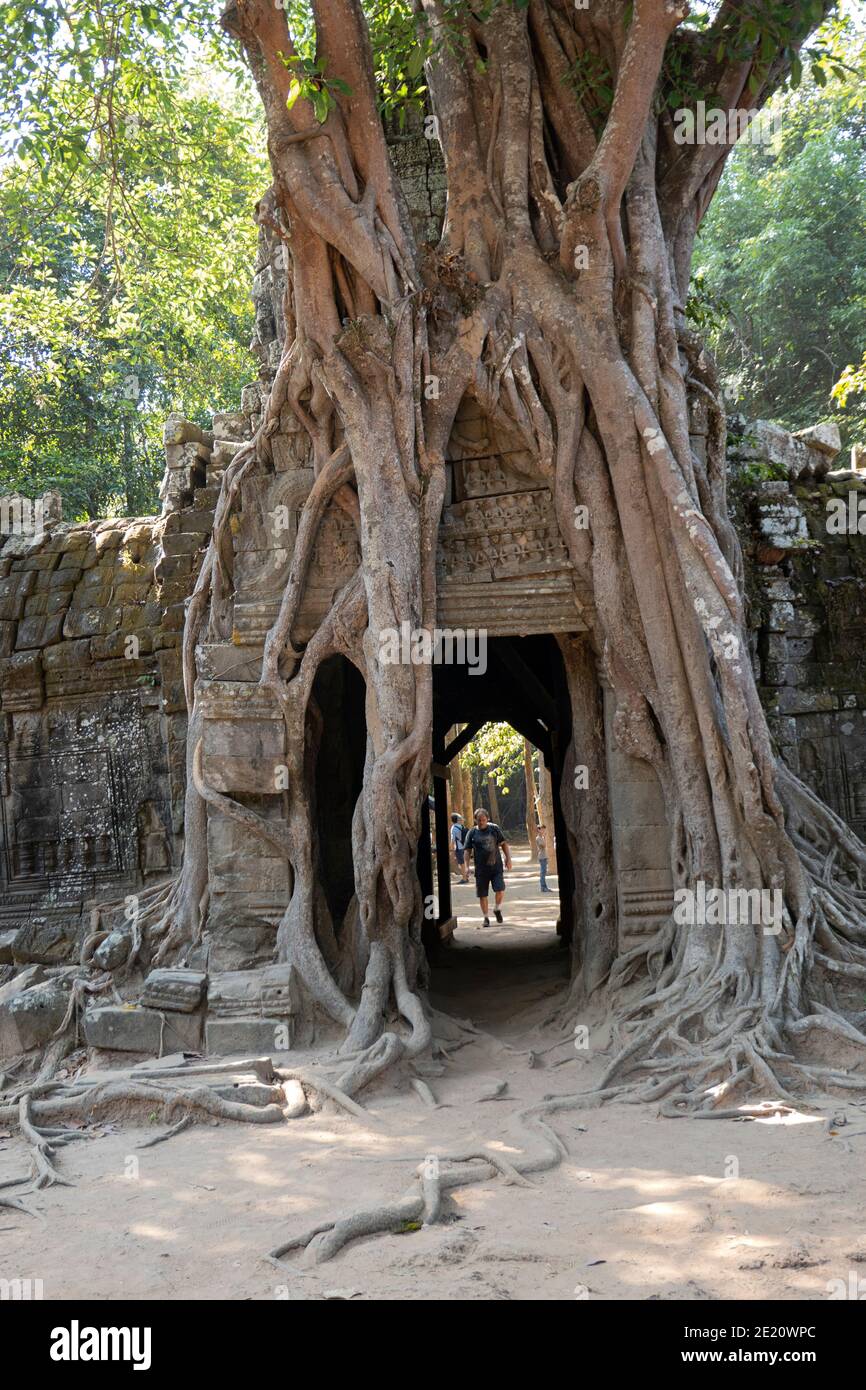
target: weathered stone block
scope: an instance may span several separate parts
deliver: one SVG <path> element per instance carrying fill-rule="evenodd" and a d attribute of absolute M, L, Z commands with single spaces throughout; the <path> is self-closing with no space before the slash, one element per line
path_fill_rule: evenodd
<path fill-rule="evenodd" d="M 81 572 L 71 568 L 65 568 L 56 570 L 47 576 L 47 586 L 50 591 L 68 593 L 75 589 Z"/>
<path fill-rule="evenodd" d="M 290 1023 L 285 1018 L 237 1018 L 208 1018 L 205 1029 L 205 1050 L 210 1055 L 226 1055 L 237 1053 L 256 1055 L 290 1050 L 292 1044 Z"/>
<path fill-rule="evenodd" d="M 821 423 L 796 432 L 795 437 L 819 452 L 826 455 L 832 460 L 841 450 L 841 438 L 838 426 L 834 423 Z"/>
<path fill-rule="evenodd" d="M 168 606 L 182 602 L 190 595 L 192 586 L 189 578 L 172 578 L 162 583 L 159 591 L 161 601 Z"/>
<path fill-rule="evenodd" d="M 118 606 L 97 606 L 99 607 L 72 608 L 67 612 L 62 633 L 66 639 L 71 640 L 109 633 L 119 629 L 123 610 Z"/>
<path fill-rule="evenodd" d="M 230 971 L 212 975 L 208 989 L 208 1009 L 210 1014 L 219 1017 L 239 1016 L 255 1014 L 287 1018 L 293 1011 L 291 995 L 291 967 L 286 964 L 275 964 L 256 970 Z"/>
<path fill-rule="evenodd" d="M 203 726 L 203 765 L 207 779 L 216 790 L 227 792 L 246 792 L 272 795 L 285 788 L 278 781 L 278 769 L 285 766 L 285 733 L 283 721 L 274 719 L 242 720 L 229 724 L 221 720 L 205 719 Z"/>
<path fill-rule="evenodd" d="M 173 558 L 183 556 L 192 556 L 202 547 L 202 537 L 200 533 L 194 532 L 178 532 L 164 534 L 163 545 L 165 556 Z"/>
<path fill-rule="evenodd" d="M 19 623 L 16 642 L 16 650 L 42 647 L 59 642 L 62 636 L 65 614 L 61 612 L 47 617 L 28 617 Z"/>
<path fill-rule="evenodd" d="M 128 934 L 118 931 L 112 931 L 100 944 L 94 953 L 93 959 L 96 966 L 103 970 L 114 970 L 123 964 L 129 955 L 131 947 L 131 939 Z"/>
<path fill-rule="evenodd" d="M 215 442 L 221 439 L 244 439 L 249 438 L 249 427 L 245 415 L 240 412 L 216 412 L 213 417 L 213 430 Z"/>
<path fill-rule="evenodd" d="M 22 572 L 14 572 L 0 582 L 0 619 L 14 621 L 20 618 L 23 611 L 24 600 L 33 592 L 36 580 L 36 575 L 34 571 Z"/>
<path fill-rule="evenodd" d="M 14 655 L 0 662 L 0 686 L 2 690 L 2 709 L 7 712 L 35 710 L 40 708 L 44 699 L 44 680 L 41 651 L 25 651 Z"/>
<path fill-rule="evenodd" d="M 151 971 L 144 983 L 141 1001 L 144 1006 L 173 1012 L 190 1013 L 200 1008 L 208 976 L 203 972 L 189 969 L 161 968 Z"/>
<path fill-rule="evenodd" d="M 90 659 L 90 642 L 86 639 L 79 639 L 71 641 L 65 641 L 44 652 L 43 661 L 46 671 L 58 671 L 68 668 L 72 669 L 86 666 Z"/>
<path fill-rule="evenodd" d="M 16 930 L 13 946 L 13 956 L 16 962 L 27 963 L 35 962 L 47 965 L 60 963 L 68 960 L 72 942 L 67 935 L 62 919 L 55 918 L 35 917 Z"/>
<path fill-rule="evenodd" d="M 140 1052 L 157 1055 L 162 1051 L 198 1051 L 201 1041 L 201 1015 L 172 1013 L 163 1019 L 158 1012 L 146 1008 L 106 1005 L 89 1010 L 84 1017 L 84 1034 L 87 1045 L 105 1050 Z"/>
<path fill-rule="evenodd" d="M 264 1107 L 270 1104 L 278 1104 L 285 1107 L 285 1095 L 280 1087 L 267 1085 L 260 1082 L 237 1082 L 213 1088 L 216 1095 L 225 1100 L 238 1103 Z"/>
<path fill-rule="evenodd" d="M 62 979 L 45 979 L 29 987 L 17 988 L 22 980 L 20 976 L 10 982 L 0 993 L 4 996 L 7 989 L 11 992 L 0 1001 L 0 1056 L 7 1057 L 45 1045 L 62 1023 L 68 1006 L 70 982 Z"/>
<path fill-rule="evenodd" d="M 211 532 L 213 525 L 213 511 L 198 510 L 194 507 L 185 510 L 180 514 L 181 522 L 179 529 L 187 533 L 196 533 L 205 534 Z"/>

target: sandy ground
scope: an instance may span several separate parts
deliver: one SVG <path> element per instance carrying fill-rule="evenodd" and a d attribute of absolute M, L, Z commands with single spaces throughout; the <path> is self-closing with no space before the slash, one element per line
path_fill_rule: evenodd
<path fill-rule="evenodd" d="M 523 1153 L 527 1139 L 515 1124 L 518 1113 L 541 1095 L 586 1089 L 605 1061 L 575 1050 L 569 1032 L 538 1025 L 563 985 L 567 963 L 554 935 L 557 896 L 542 897 L 524 856 L 509 880 L 505 926 L 481 930 L 472 887 L 454 886 L 460 930 L 434 972 L 432 999 L 437 1009 L 474 1022 L 486 1032 L 454 1053 L 443 1076 L 431 1081 L 441 1108 L 429 1110 L 403 1080 L 364 1097 L 371 1121 L 322 1112 L 279 1126 L 201 1124 L 150 1150 L 134 1147 L 155 1130 L 124 1123 L 61 1151 L 60 1166 L 76 1185 L 28 1195 L 37 1219 L 0 1207 L 0 1278 L 42 1278 L 45 1299 L 579 1299 L 827 1299 L 837 1279 L 866 1291 L 866 1215 L 862 1199 L 866 1132 L 866 1108 L 847 1101 L 828 1113 L 848 1121 L 833 1137 L 814 1113 L 779 1122 L 694 1122 L 660 1119 L 650 1107 L 613 1106 L 558 1115 L 554 1123 L 571 1156 L 528 1188 L 507 1187 L 498 1179 L 457 1192 L 448 1224 L 358 1242 L 325 1266 L 303 1272 L 295 1262 L 280 1271 L 263 1258 L 269 1248 L 320 1219 L 403 1192 L 423 1156 L 471 1141 L 497 1146 L 507 1156 Z M 24 1154 L 18 1137 L 0 1131 L 0 1181 L 22 1171 Z M 548 1048 L 563 1039 L 531 1069 L 524 1048 Z M 504 1099 L 479 1101 L 500 1080 L 508 1083 Z M 606 1038 L 593 1030 L 592 1045 L 603 1048 Z"/>

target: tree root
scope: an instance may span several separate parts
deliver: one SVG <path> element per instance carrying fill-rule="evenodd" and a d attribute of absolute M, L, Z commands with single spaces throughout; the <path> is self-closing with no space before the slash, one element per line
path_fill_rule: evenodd
<path fill-rule="evenodd" d="M 26 1204 L 15 1198 L 0 1196 L 0 1207 L 15 1210 L 21 1212 L 39 1220 L 39 1214 L 31 1209 Z"/>
<path fill-rule="evenodd" d="M 508 1185 L 533 1186 L 527 1179 L 527 1174 L 544 1172 L 556 1167 L 567 1152 L 564 1144 L 541 1116 L 569 1106 L 557 1098 L 521 1113 L 519 1123 L 536 1139 L 542 1139 L 541 1148 L 534 1154 L 512 1163 L 490 1149 L 474 1145 L 452 1153 L 427 1156 L 417 1169 L 417 1178 L 400 1198 L 323 1222 L 276 1247 L 266 1256 L 270 1262 L 284 1269 L 284 1257 L 294 1251 L 301 1251 L 300 1264 L 305 1267 L 323 1263 L 331 1259 L 350 1242 L 367 1236 L 411 1229 L 419 1222 L 429 1226 L 441 1220 L 445 1196 L 458 1188 L 500 1176 Z"/>
<path fill-rule="evenodd" d="M 31 1116 L 31 1099 L 29 1094 L 25 1094 L 19 1101 L 18 1120 L 22 1136 L 29 1145 L 36 1172 L 35 1183 L 37 1190 L 56 1185 L 69 1186 L 75 1185 L 59 1173 L 52 1163 L 55 1148 L 84 1136 L 77 1132 L 54 1129 L 41 1129 L 36 1127 Z"/>
<path fill-rule="evenodd" d="M 143 1142 L 135 1147 L 139 1149 L 148 1149 L 166 1141 L 190 1127 L 193 1122 L 192 1117 L 188 1114 L 182 1118 L 175 1124 L 166 1131 Z"/>
<path fill-rule="evenodd" d="M 281 1081 L 288 1082 L 297 1081 L 305 1091 L 309 1090 L 332 1102 L 352 1116 L 371 1122 L 373 1118 L 363 1107 L 358 1104 L 339 1086 L 333 1084 L 320 1076 L 303 1068 L 279 1069 L 275 1073 Z"/>
<path fill-rule="evenodd" d="M 49 1095 L 31 1103 L 31 1097 L 27 1096 L 27 1113 L 40 1129 L 47 1123 L 60 1118 L 96 1119 L 126 1105 L 157 1107 L 167 1121 L 178 1110 L 186 1107 L 191 1115 L 204 1115 L 212 1118 L 257 1124 L 279 1123 L 284 1119 L 282 1106 L 274 1101 L 262 1107 L 224 1099 L 202 1085 L 191 1089 L 168 1088 L 150 1082 L 106 1081 L 84 1088 L 60 1088 L 61 1093 Z M 20 1121 L 20 1111 L 13 1105 L 1 1105 L 0 1122 Z"/>

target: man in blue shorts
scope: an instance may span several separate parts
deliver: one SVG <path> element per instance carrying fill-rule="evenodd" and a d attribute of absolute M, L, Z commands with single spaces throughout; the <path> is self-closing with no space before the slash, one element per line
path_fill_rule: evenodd
<path fill-rule="evenodd" d="M 505 861 L 505 868 L 510 871 L 512 867 L 510 849 L 500 828 L 490 820 L 485 810 L 480 808 L 474 812 L 474 828 L 470 830 L 464 842 L 464 853 L 472 858 L 475 874 L 476 890 L 483 916 L 483 927 L 489 927 L 488 903 L 489 891 L 492 886 L 495 896 L 494 916 L 499 924 L 503 921 L 501 906 L 504 896 L 505 887 L 503 865 L 503 853 Z"/>

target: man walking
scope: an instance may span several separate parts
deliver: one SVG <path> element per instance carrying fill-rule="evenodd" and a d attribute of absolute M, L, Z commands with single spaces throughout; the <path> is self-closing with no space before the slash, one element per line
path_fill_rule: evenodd
<path fill-rule="evenodd" d="M 483 916 L 483 927 L 489 927 L 489 889 L 493 888 L 495 896 L 494 916 L 499 924 L 504 920 L 501 909 L 505 888 L 503 865 L 503 853 L 505 858 L 505 868 L 510 871 L 512 867 L 510 848 L 499 826 L 490 821 L 486 812 L 482 807 L 474 812 L 475 827 L 470 830 L 464 842 L 464 853 L 472 858 L 475 874 L 476 890 Z"/>
<path fill-rule="evenodd" d="M 459 813 L 451 813 L 451 819 L 452 823 L 450 833 L 452 847 L 462 883 L 468 883 L 468 870 L 465 863 L 464 842 L 467 833 Z"/>
<path fill-rule="evenodd" d="M 548 864 L 548 853 L 546 837 L 546 833 L 544 825 L 539 825 L 536 837 L 536 843 L 538 851 L 540 876 L 540 882 L 539 884 L 541 893 L 549 893 L 552 891 L 548 886 L 546 880 L 546 875 Z"/>

